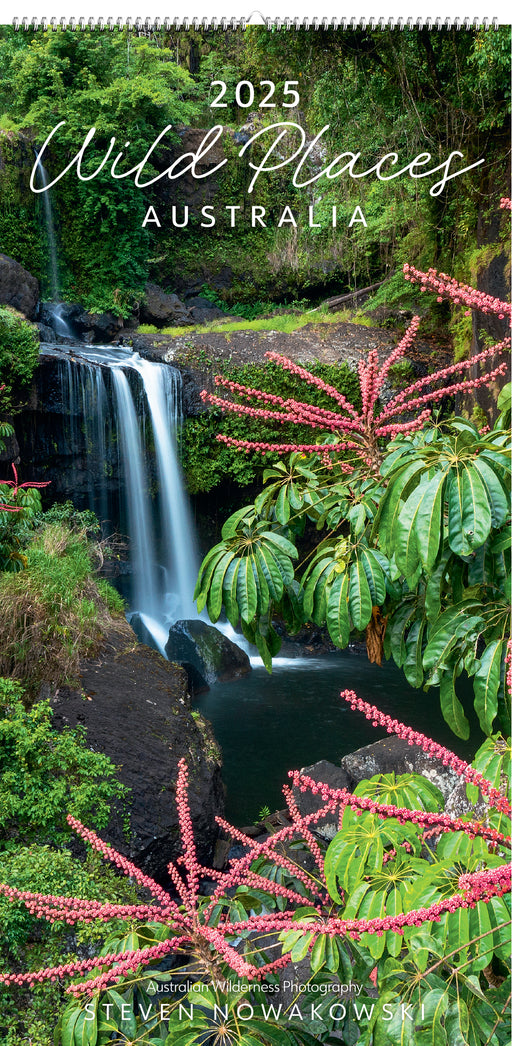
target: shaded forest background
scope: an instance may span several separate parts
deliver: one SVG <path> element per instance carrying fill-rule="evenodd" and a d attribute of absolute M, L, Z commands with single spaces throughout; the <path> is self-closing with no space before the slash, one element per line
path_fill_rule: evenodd
<path fill-rule="evenodd" d="M 510 88 L 509 84 L 510 26 L 492 30 L 316 31 L 272 32 L 255 26 L 244 31 L 163 31 L 140 36 L 128 31 L 19 31 L 0 29 L 0 250 L 18 260 L 46 285 L 45 248 L 40 210 L 43 202 L 27 188 L 35 149 L 60 120 L 67 120 L 47 153 L 47 167 L 60 171 L 79 148 L 90 125 L 97 133 L 88 152 L 87 170 L 91 172 L 103 156 L 111 136 L 131 142 L 129 160 L 136 162 L 167 123 L 173 123 L 176 150 L 180 151 L 180 128 L 206 128 L 220 121 L 232 131 L 225 141 L 229 161 L 215 179 L 197 186 L 188 229 L 174 230 L 165 215 L 185 200 L 181 183 L 163 180 L 144 192 L 135 188 L 131 179 L 115 182 L 106 169 L 93 182 L 79 182 L 74 172 L 61 180 L 52 193 L 61 257 L 62 298 L 79 301 L 91 311 L 111 310 L 126 317 L 139 307 L 148 279 L 170 290 L 207 287 L 229 305 L 235 302 L 312 300 L 387 279 L 379 294 L 387 305 L 405 301 L 401 267 L 405 260 L 422 268 L 434 266 L 470 283 L 503 249 L 496 241 L 493 217 L 508 185 Z M 448 184 L 438 197 L 429 196 L 430 179 L 401 178 L 391 182 L 324 179 L 302 190 L 291 187 L 292 167 L 261 177 L 249 202 L 267 207 L 268 228 L 255 231 L 244 220 L 231 230 L 225 204 L 247 206 L 248 164 L 237 159 L 242 125 L 256 126 L 289 119 L 303 125 L 309 141 L 328 122 L 325 146 L 329 157 L 340 151 L 361 151 L 366 167 L 391 150 L 405 163 L 426 150 L 438 164 L 455 148 L 464 153 L 464 167 L 484 156 L 486 163 Z M 242 79 L 256 84 L 256 99 L 250 109 L 235 105 L 235 84 Z M 286 80 L 299 81 L 300 107 L 278 108 Z M 210 109 L 212 80 L 226 82 L 227 109 Z M 268 89 L 257 86 L 262 79 L 276 82 L 277 109 L 256 108 Z M 214 202 L 218 225 L 213 229 L 200 229 L 200 205 Z M 298 210 L 299 229 L 275 227 L 284 205 Z M 161 213 L 162 229 L 140 227 L 150 203 Z M 321 229 L 307 229 L 307 207 L 314 202 L 316 221 L 327 220 Z M 468 322 L 458 318 L 454 340 L 468 344 Z M 361 206 L 368 225 L 347 225 L 356 206 Z M 154 155 L 154 172 L 169 165 L 165 150 Z M 338 229 L 326 224 L 334 203 L 338 209 Z"/>

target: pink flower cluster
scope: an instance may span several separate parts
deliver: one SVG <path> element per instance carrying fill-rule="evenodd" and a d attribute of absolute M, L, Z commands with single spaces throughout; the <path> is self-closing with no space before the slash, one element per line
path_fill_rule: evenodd
<path fill-rule="evenodd" d="M 379 399 L 391 367 L 409 351 L 418 331 L 420 319 L 414 316 L 404 336 L 383 363 L 376 350 L 370 350 L 366 360 L 359 361 L 358 370 L 362 410 L 357 410 L 342 393 L 300 365 L 275 352 L 266 352 L 267 358 L 311 386 L 322 391 L 334 401 L 336 409 L 332 410 L 270 393 L 218 376 L 214 383 L 236 398 L 230 399 L 202 390 L 202 399 L 221 410 L 268 423 L 301 425 L 339 438 L 336 442 L 316 444 L 237 439 L 219 433 L 217 440 L 245 451 L 318 454 L 326 467 L 331 467 L 334 454 L 344 472 L 352 471 L 354 464 L 339 461 L 340 452 L 350 451 L 371 470 L 378 470 L 380 463 L 379 441 L 420 430 L 431 415 L 431 406 L 446 396 L 470 393 L 507 372 L 508 362 L 499 359 L 510 347 L 510 337 L 465 361 L 461 361 L 420 379 L 392 397 L 385 407 L 379 408 Z M 510 314 L 510 305 L 474 289 L 432 269 L 425 273 L 405 264 L 403 273 L 408 281 L 421 283 L 421 290 L 436 290 L 439 301 L 448 298 L 459 304 L 504 318 Z M 491 360 L 498 361 L 491 371 L 469 378 L 468 372 Z"/>
<path fill-rule="evenodd" d="M 333 802 L 343 808 L 348 806 L 357 813 L 368 812 L 374 814 L 383 819 L 392 817 L 404 824 L 409 823 L 429 828 L 435 826 L 439 833 L 451 831 L 463 831 L 472 838 L 479 836 L 487 840 L 494 845 L 498 843 L 508 845 L 510 840 L 497 830 L 486 827 L 479 822 L 474 822 L 452 817 L 446 814 L 401 808 L 393 804 L 382 804 L 373 798 L 356 796 L 344 789 L 335 790 L 297 771 L 290 771 L 289 774 L 295 787 L 304 792 L 309 791 L 320 796 L 323 802 Z"/>
<path fill-rule="evenodd" d="M 368 720 L 372 720 L 372 725 L 385 727 L 388 733 L 393 733 L 407 741 L 409 745 L 418 745 L 431 757 L 440 759 L 444 766 L 448 766 L 459 776 L 463 778 L 469 783 L 477 786 L 486 798 L 489 805 L 510 816 L 512 809 L 510 804 L 504 795 L 492 786 L 490 782 L 454 753 L 423 735 L 380 711 L 374 706 L 358 698 L 354 691 L 346 690 L 340 694 L 350 705 L 352 709 L 363 712 Z"/>
<path fill-rule="evenodd" d="M 371 918 L 356 918 L 348 919 L 332 916 L 316 921 L 286 918 L 286 913 L 274 913 L 270 915 L 254 916 L 250 926 L 259 933 L 293 930 L 311 934 L 310 949 L 319 935 L 337 936 L 348 935 L 358 941 L 364 932 L 381 936 L 386 930 L 402 935 L 405 927 L 409 926 L 418 927 L 429 921 L 439 921 L 446 912 L 454 912 L 461 908 L 474 908 L 479 901 L 487 901 L 510 892 L 511 886 L 511 869 L 509 865 L 503 865 L 497 868 L 482 872 L 464 874 L 459 877 L 459 885 L 461 892 L 422 908 L 407 913 Z M 234 934 L 239 923 L 232 923 L 225 926 Z"/>
<path fill-rule="evenodd" d="M 512 202 L 510 198 L 501 198 L 500 201 L 500 209 L 504 209 L 511 210 L 512 208 Z"/>
<path fill-rule="evenodd" d="M 51 481 L 39 482 L 32 481 L 19 484 L 18 475 L 14 462 L 10 464 L 14 475 L 14 480 L 6 480 L 2 481 L 2 485 L 11 487 L 13 496 L 17 496 L 19 489 L 32 488 L 42 488 L 48 486 Z M 15 512 L 22 511 L 21 506 L 10 505 L 5 503 L 0 503 L 0 511 Z M 6 386 L 2 386 L 0 390 L 3 388 Z"/>
<path fill-rule="evenodd" d="M 204 867 L 198 861 L 187 793 L 188 772 L 185 760 L 179 760 L 176 799 L 183 849 L 180 872 L 177 864 L 169 864 L 169 872 L 181 902 L 71 816 L 67 820 L 82 838 L 152 895 L 148 904 L 123 905 L 26 892 L 3 884 L 0 893 L 13 902 L 23 902 L 31 914 L 54 922 L 61 920 L 71 925 L 78 921 L 118 919 L 151 921 L 166 926 L 169 938 L 156 944 L 24 973 L 0 973 L 0 983 L 24 987 L 71 976 L 85 978 L 68 986 L 67 991 L 76 996 L 95 993 L 129 975 L 138 975 L 141 969 L 173 952 L 192 953 L 205 972 L 217 972 L 219 962 L 240 975 L 257 981 L 289 964 L 290 951 L 259 966 L 237 948 L 241 923 L 230 920 L 230 898 L 238 886 L 255 888 L 286 901 L 285 909 L 249 916 L 244 926 L 257 948 L 256 935 L 300 930 L 311 934 L 310 948 L 320 934 L 349 936 L 357 940 L 364 933 L 382 935 L 387 929 L 402 935 L 405 927 L 440 919 L 445 913 L 484 902 L 510 891 L 510 869 L 507 864 L 459 876 L 457 893 L 425 907 L 394 916 L 346 919 L 337 914 L 325 884 L 323 854 L 313 828 L 328 814 L 340 820 L 346 807 L 421 826 L 423 837 L 448 831 L 463 831 L 472 837 L 479 835 L 502 849 L 510 840 L 482 823 L 457 819 L 445 814 L 406 809 L 377 802 L 375 798 L 354 796 L 345 789 L 335 790 L 295 771 L 289 774 L 296 789 L 321 796 L 322 808 L 308 815 L 301 814 L 291 788 L 284 786 L 290 821 L 263 841 L 256 841 L 219 818 L 219 825 L 245 848 L 245 854 L 231 861 L 226 872 Z M 457 756 L 357 698 L 351 690 L 341 695 L 377 725 L 382 725 L 439 758 L 472 784 L 477 784 L 492 806 L 502 810 L 510 809 L 501 793 Z M 311 872 L 295 861 L 288 844 L 297 838 L 308 848 L 316 866 Z M 208 901 L 198 895 L 202 876 L 218 881 Z M 288 874 L 300 888 L 274 881 L 276 866 Z M 310 910 L 308 917 L 297 921 L 293 913 L 306 904 Z M 386 862 L 394 858 L 394 849 L 385 853 Z M 219 906 L 225 906 L 219 921 Z M 260 860 L 258 872 L 253 866 Z"/>
<path fill-rule="evenodd" d="M 420 283 L 422 291 L 432 290 L 437 293 L 439 302 L 445 299 L 451 300 L 456 304 L 464 305 L 470 309 L 474 309 L 489 314 L 495 314 L 501 319 L 511 315 L 511 306 L 497 298 L 486 294 L 468 285 L 463 284 L 451 277 L 432 268 L 425 273 L 406 263 L 403 267 L 405 279 L 413 283 Z"/>

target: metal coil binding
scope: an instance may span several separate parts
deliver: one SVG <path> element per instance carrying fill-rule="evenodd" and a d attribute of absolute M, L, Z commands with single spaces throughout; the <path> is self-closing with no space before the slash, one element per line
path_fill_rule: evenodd
<path fill-rule="evenodd" d="M 196 30 L 245 30 L 249 24 L 249 20 L 242 18 L 165 18 L 102 18 L 40 18 L 15 17 L 12 24 L 15 30 L 67 30 L 83 31 L 92 30 L 109 31 L 126 29 L 141 35 L 154 31 L 185 30 L 192 28 Z M 433 18 L 363 18 L 289 18 L 262 18 L 265 29 L 290 30 L 312 30 L 325 29 L 339 30 L 368 29 L 373 30 L 414 29 L 441 30 L 498 29 L 499 18 Z"/>

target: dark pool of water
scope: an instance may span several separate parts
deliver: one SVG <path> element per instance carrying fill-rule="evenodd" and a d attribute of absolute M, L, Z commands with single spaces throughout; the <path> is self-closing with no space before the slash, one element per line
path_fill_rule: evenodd
<path fill-rule="evenodd" d="M 272 810 L 284 806 L 281 789 L 287 778 L 287 771 L 309 765 L 321 759 L 338 762 L 343 755 L 386 736 L 385 730 L 373 728 L 361 713 L 355 712 L 339 696 L 341 689 L 354 689 L 358 696 L 452 749 L 461 757 L 471 758 L 484 738 L 469 711 L 472 705 L 471 690 L 460 694 L 471 722 L 471 739 L 465 743 L 453 735 L 441 715 L 438 689 L 425 692 L 410 687 L 399 669 L 390 662 L 380 667 L 369 664 L 366 656 L 342 652 L 317 660 L 299 660 L 275 667 L 271 676 L 262 668 L 254 668 L 249 676 L 239 681 L 217 685 L 198 699 L 197 707 L 211 723 L 223 753 L 223 776 L 227 789 L 227 817 L 237 825 L 249 824 L 256 820 L 261 807 L 266 803 Z"/>

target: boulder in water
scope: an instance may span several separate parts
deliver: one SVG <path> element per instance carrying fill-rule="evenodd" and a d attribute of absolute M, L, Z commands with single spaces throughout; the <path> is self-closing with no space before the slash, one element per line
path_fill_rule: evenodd
<path fill-rule="evenodd" d="M 195 671 L 197 683 L 197 674 L 208 686 L 218 681 L 224 682 L 240 678 L 252 671 L 248 655 L 218 629 L 200 620 L 183 620 L 175 623 L 171 628 L 165 650 L 170 661 L 178 662 L 184 666 L 190 665 Z"/>
<path fill-rule="evenodd" d="M 191 312 L 176 294 L 166 292 L 154 283 L 147 283 L 145 287 L 145 300 L 140 309 L 140 317 L 142 322 L 162 327 L 168 325 L 190 325 L 194 323 Z"/>
<path fill-rule="evenodd" d="M 39 283 L 19 262 L 4 254 L 0 253 L 0 304 L 8 305 L 20 312 L 29 319 L 33 319 L 36 313 L 39 296 Z"/>
<path fill-rule="evenodd" d="M 411 773 L 419 774 L 426 778 L 440 790 L 446 799 L 450 796 L 459 780 L 455 772 L 443 764 L 442 760 L 428 755 L 417 745 L 409 745 L 408 741 L 400 738 L 394 734 L 344 756 L 341 761 L 341 766 L 346 772 L 351 780 L 351 788 L 355 788 L 360 781 L 369 779 L 376 774 L 387 774 L 394 771 L 396 775 Z"/>

